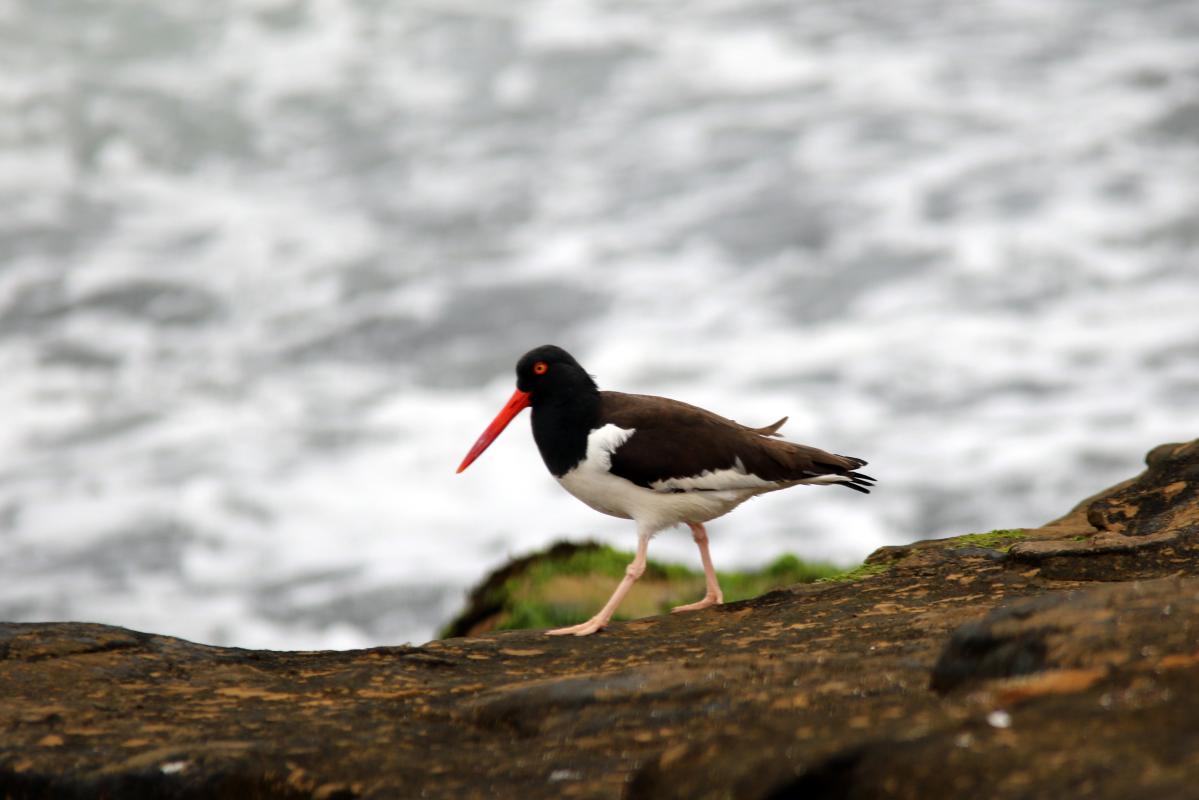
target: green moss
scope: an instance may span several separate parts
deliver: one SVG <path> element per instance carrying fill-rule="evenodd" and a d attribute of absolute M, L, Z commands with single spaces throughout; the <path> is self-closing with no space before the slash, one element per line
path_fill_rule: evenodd
<path fill-rule="evenodd" d="M 860 580 L 884 573 L 890 569 L 891 564 L 873 563 L 864 563 L 855 568 L 837 573 L 820 579 L 816 582 L 850 582 Z"/>
<path fill-rule="evenodd" d="M 1006 552 L 1013 544 L 1029 535 L 1026 529 L 997 529 L 986 533 L 977 533 L 954 537 L 948 540 L 949 545 L 954 548 L 973 547 L 981 547 Z"/>
<path fill-rule="evenodd" d="M 512 605 L 496 629 L 504 630 L 537 629 L 563 627 L 585 621 L 590 615 L 584 610 L 566 606 L 529 601 L 516 601 Z M 619 619 L 625 619 L 618 614 L 613 617 Z"/>
<path fill-rule="evenodd" d="M 534 557 L 522 568 L 494 583 L 485 593 L 485 604 L 497 610 L 496 628 L 501 629 L 520 629 L 560 627 L 584 621 L 594 614 L 602 601 L 597 595 L 606 595 L 623 576 L 635 554 L 604 546 L 581 546 L 564 556 Z M 759 571 L 718 573 L 726 602 L 749 598 L 792 584 L 811 581 L 837 574 L 839 569 L 829 564 L 806 562 L 792 555 L 783 555 Z M 639 614 L 633 602 L 633 613 L 618 611 L 613 619 L 624 620 L 649 612 L 646 607 L 663 613 L 676 605 L 692 602 L 702 596 L 704 581 L 701 570 L 650 560 L 635 592 L 644 591 Z M 452 623 L 444 633 L 454 631 Z"/>
<path fill-rule="evenodd" d="M 807 583 L 828 578 L 842 572 L 838 567 L 822 562 L 806 562 L 793 555 L 788 554 L 780 557 L 758 572 L 717 572 L 726 603 L 758 596 L 766 592 L 798 583 Z"/>

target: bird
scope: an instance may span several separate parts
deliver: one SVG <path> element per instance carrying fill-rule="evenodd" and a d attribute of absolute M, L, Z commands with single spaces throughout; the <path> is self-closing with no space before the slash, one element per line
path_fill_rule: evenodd
<path fill-rule="evenodd" d="M 797 485 L 837 485 L 868 494 L 875 479 L 857 471 L 866 461 L 783 440 L 778 432 L 788 418 L 755 429 L 688 403 L 661 397 L 599 390 L 595 380 L 568 351 L 554 345 L 542 345 L 524 354 L 516 364 L 516 389 L 504 407 L 474 443 L 456 470 L 459 474 L 472 464 L 520 412 L 531 406 L 532 434 L 547 469 L 565 490 L 596 511 L 635 522 L 639 539 L 635 556 L 608 602 L 586 622 L 545 632 L 550 635 L 588 636 L 605 628 L 625 596 L 645 571 L 649 541 L 656 533 L 682 523 L 689 527 L 704 569 L 706 589 L 703 599 L 671 609 L 675 612 L 695 611 L 723 603 L 723 595 L 712 563 L 705 524 L 728 513 L 751 497 Z"/>

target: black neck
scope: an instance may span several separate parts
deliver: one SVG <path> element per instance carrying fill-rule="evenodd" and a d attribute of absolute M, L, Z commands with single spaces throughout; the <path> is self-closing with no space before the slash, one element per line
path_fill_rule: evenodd
<path fill-rule="evenodd" d="M 535 395 L 532 407 L 532 427 L 534 438 L 544 462 L 553 476 L 562 477 L 586 457 L 588 435 L 598 424 L 600 397 L 594 386 L 579 386 L 573 391 L 557 393 L 539 402 Z"/>

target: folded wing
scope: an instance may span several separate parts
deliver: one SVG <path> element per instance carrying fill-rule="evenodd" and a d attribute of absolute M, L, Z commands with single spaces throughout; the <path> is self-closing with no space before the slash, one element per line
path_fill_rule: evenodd
<path fill-rule="evenodd" d="M 866 493 L 874 479 L 855 471 L 867 463 L 861 459 L 834 454 L 815 448 L 774 438 L 786 418 L 764 428 L 752 428 L 700 408 L 666 398 L 601 391 L 600 419 L 624 429 L 636 431 L 612 453 L 610 472 L 640 486 L 662 492 L 758 489 L 765 491 L 801 483 L 840 485 Z"/>

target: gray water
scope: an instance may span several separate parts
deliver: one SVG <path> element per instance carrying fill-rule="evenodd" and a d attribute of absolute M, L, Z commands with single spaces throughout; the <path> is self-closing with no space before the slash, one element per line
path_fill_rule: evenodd
<path fill-rule="evenodd" d="M 869 459 L 880 488 L 868 498 L 830 489 L 796 489 L 756 500 L 711 527 L 718 567 L 758 566 L 786 551 L 850 564 L 884 543 L 1042 522 L 1136 469 L 1151 445 L 1199 436 L 1199 6 L 1193 2 L 1010 1 L 865 3 L 379 2 L 375 0 L 161 2 L 0 1 L 0 402 L 0 619 L 91 619 L 217 643 L 288 648 L 343 647 L 428 638 L 459 604 L 465 587 L 505 559 L 565 537 L 633 545 L 631 524 L 599 516 L 562 492 L 546 474 L 522 421 L 460 477 L 453 468 L 511 391 L 513 362 L 527 348 L 550 341 L 571 349 L 606 388 L 673 395 L 756 425 L 790 414 L 790 438 Z M 670 532 L 653 541 L 651 556 L 695 564 L 690 537 Z"/>

